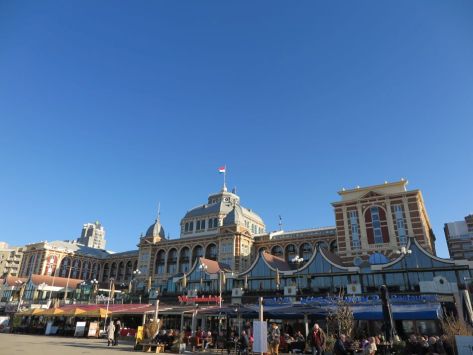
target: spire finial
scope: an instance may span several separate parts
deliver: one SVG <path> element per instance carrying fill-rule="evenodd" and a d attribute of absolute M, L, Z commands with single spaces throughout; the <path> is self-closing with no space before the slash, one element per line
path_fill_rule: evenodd
<path fill-rule="evenodd" d="M 160 225 L 160 202 L 158 202 L 158 207 L 157 220 L 156 220 Z"/>

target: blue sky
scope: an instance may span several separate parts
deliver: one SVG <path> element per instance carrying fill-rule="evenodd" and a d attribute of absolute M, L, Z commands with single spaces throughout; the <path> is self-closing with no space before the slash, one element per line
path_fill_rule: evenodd
<path fill-rule="evenodd" d="M 331 203 L 338 200 L 337 190 L 407 178 L 411 189 L 421 189 L 437 237 L 438 255 L 447 256 L 442 223 L 460 219 L 472 212 L 473 150 L 473 1 L 389 1 L 373 1 L 259 1 L 127 2 L 105 1 L 0 1 L 0 164 L 0 222 L 2 226 L 0 239 L 16 245 L 41 240 L 72 239 L 78 236 L 83 223 L 100 219 L 107 230 L 108 248 L 118 251 L 134 249 L 139 236 L 154 221 L 159 200 L 163 225 L 171 237 L 178 237 L 179 221 L 188 209 L 205 202 L 209 194 L 221 188 L 221 178 L 215 169 L 227 163 L 229 188 L 236 186 L 243 204 L 261 214 L 269 230 L 277 229 L 278 215 L 282 215 L 285 230 L 335 225 Z"/>

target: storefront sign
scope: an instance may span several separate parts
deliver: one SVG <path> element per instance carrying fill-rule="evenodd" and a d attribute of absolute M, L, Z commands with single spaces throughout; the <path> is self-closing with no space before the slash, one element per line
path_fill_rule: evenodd
<path fill-rule="evenodd" d="M 99 333 L 99 323 L 97 322 L 92 322 L 89 324 L 88 337 L 98 337 Z"/>
<path fill-rule="evenodd" d="M 84 335 L 86 324 L 85 320 L 84 322 L 77 322 L 76 325 L 74 336 L 75 337 L 80 337 L 84 336 Z"/>
<path fill-rule="evenodd" d="M 391 295 L 390 300 L 392 304 L 402 304 L 417 303 L 438 302 L 440 298 L 436 295 L 397 295 L 393 294 L 395 295 Z M 381 301 L 379 295 L 368 295 L 364 296 L 347 296 L 343 298 L 344 302 L 351 304 L 379 304 Z M 334 296 L 332 297 L 313 297 L 301 298 L 301 304 L 313 304 L 315 303 L 327 305 L 334 305 L 338 303 L 340 299 Z"/>
<path fill-rule="evenodd" d="M 221 300 L 219 296 L 210 296 L 194 297 L 182 296 L 178 296 L 178 301 L 182 303 L 208 303 L 213 302 L 217 303 Z"/>
<path fill-rule="evenodd" d="M 267 306 L 276 305 L 292 304 L 292 299 L 288 297 L 276 297 L 274 298 L 264 298 L 263 300 L 263 304 Z"/>

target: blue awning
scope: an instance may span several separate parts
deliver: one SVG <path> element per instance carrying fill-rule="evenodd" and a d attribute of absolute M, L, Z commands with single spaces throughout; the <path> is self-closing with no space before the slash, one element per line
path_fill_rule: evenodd
<path fill-rule="evenodd" d="M 404 304 L 402 305 L 392 305 L 393 319 L 396 320 L 434 320 L 439 319 L 441 312 L 441 308 L 440 304 Z M 356 305 L 351 307 L 354 315 L 355 320 L 383 320 L 382 305 Z"/>

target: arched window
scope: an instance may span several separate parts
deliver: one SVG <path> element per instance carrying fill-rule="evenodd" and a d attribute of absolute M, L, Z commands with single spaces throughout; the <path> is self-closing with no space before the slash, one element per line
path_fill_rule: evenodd
<path fill-rule="evenodd" d="M 68 272 L 70 267 L 71 261 L 71 259 L 67 257 L 61 261 L 59 275 L 61 277 L 68 277 Z"/>
<path fill-rule="evenodd" d="M 364 213 L 366 229 L 367 237 L 368 244 L 380 244 L 389 242 L 389 236 L 387 224 L 386 213 L 384 209 L 378 206 L 371 206 Z"/>
<path fill-rule="evenodd" d="M 308 243 L 303 243 L 300 247 L 299 255 L 306 261 L 309 260 L 312 255 L 312 245 Z"/>
<path fill-rule="evenodd" d="M 297 255 L 296 248 L 294 244 L 290 244 L 286 246 L 285 251 L 285 257 L 287 262 L 291 262 Z"/>
<path fill-rule="evenodd" d="M 118 274 L 117 279 L 118 281 L 122 281 L 124 279 L 125 271 L 125 263 L 122 261 L 121 261 L 118 266 Z"/>
<path fill-rule="evenodd" d="M 116 278 L 117 274 L 117 263 L 115 262 L 113 262 L 111 266 L 110 277 L 111 278 Z"/>
<path fill-rule="evenodd" d="M 164 274 L 165 272 L 165 262 L 166 252 L 163 250 L 159 250 L 156 257 L 156 261 L 155 274 Z"/>
<path fill-rule="evenodd" d="M 177 250 L 174 248 L 168 252 L 167 267 L 167 272 L 171 274 L 172 274 L 176 273 L 177 269 Z"/>
<path fill-rule="evenodd" d="M 283 257 L 283 250 L 281 246 L 277 245 L 275 246 L 273 246 L 271 250 L 271 254 L 275 256 L 282 257 Z"/>
<path fill-rule="evenodd" d="M 130 260 L 126 263 L 125 276 L 125 281 L 129 281 L 131 279 L 133 270 L 132 269 L 132 263 Z"/>
<path fill-rule="evenodd" d="M 90 276 L 91 266 L 91 265 L 90 261 L 85 261 L 83 265 L 82 271 L 81 274 L 81 278 L 84 280 L 88 280 Z"/>
<path fill-rule="evenodd" d="M 102 280 L 103 282 L 108 281 L 110 273 L 110 268 L 109 263 L 105 263 L 104 268 Z"/>
<path fill-rule="evenodd" d="M 74 259 L 72 265 L 71 278 L 75 279 L 79 278 L 81 266 L 81 261 L 77 259 Z"/>
<path fill-rule="evenodd" d="M 179 272 L 187 272 L 190 268 L 190 249 L 187 247 L 183 247 L 180 252 L 179 261 Z"/>
<path fill-rule="evenodd" d="M 336 240 L 334 240 L 330 242 L 329 247 L 329 251 L 332 253 L 337 254 L 338 252 L 338 245 Z"/>
<path fill-rule="evenodd" d="M 216 260 L 218 255 L 217 248 L 215 244 L 211 243 L 206 247 L 206 251 L 205 256 L 207 259 Z"/>
<path fill-rule="evenodd" d="M 203 247 L 199 245 L 198 245 L 194 247 L 192 254 L 192 264 L 194 264 L 196 259 L 203 257 Z"/>

